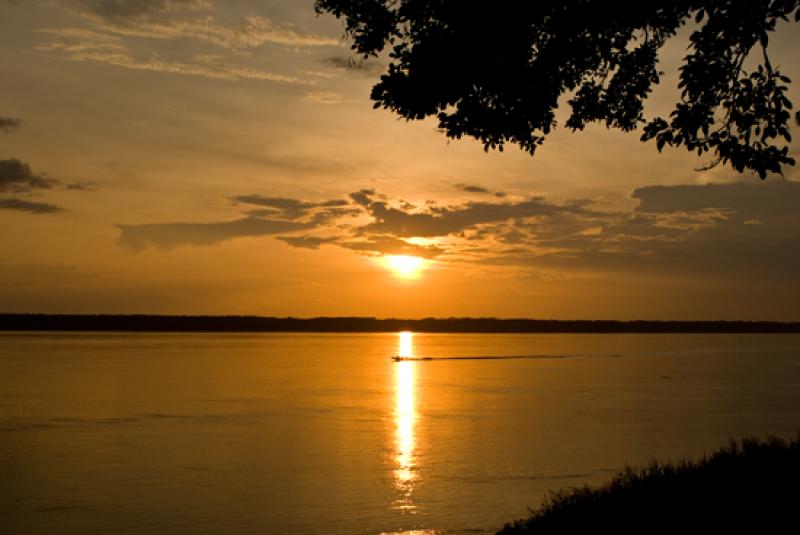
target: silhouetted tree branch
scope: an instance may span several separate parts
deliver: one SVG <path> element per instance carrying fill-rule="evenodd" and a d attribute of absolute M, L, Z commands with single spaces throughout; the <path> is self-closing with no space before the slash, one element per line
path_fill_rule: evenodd
<path fill-rule="evenodd" d="M 713 155 L 707 168 L 728 163 L 740 173 L 749 168 L 763 178 L 770 172 L 781 173 L 782 166 L 796 163 L 788 154 L 792 103 L 786 96 L 788 80 L 768 59 L 768 39 L 779 21 L 800 20 L 800 0 L 657 0 L 638 3 L 580 0 L 503 1 L 470 3 L 453 0 L 316 0 L 316 11 L 342 17 L 354 51 L 363 57 L 376 56 L 388 47 L 391 63 L 371 92 L 376 107 L 384 107 L 409 120 L 436 116 L 444 133 L 453 139 L 468 135 L 480 140 L 486 149 L 503 149 L 505 143 L 515 143 L 532 155 L 556 125 L 555 112 L 560 97 L 568 95 L 571 112 L 565 126 L 578 131 L 591 121 L 628 132 L 644 124 L 642 141 L 654 140 L 659 151 L 667 145 Z M 657 68 L 659 49 L 687 23 L 696 25 L 680 70 L 680 100 L 668 118 L 644 119 L 643 102 L 663 74 Z M 759 52 L 754 68 L 745 70 L 745 59 L 755 59 Z"/>

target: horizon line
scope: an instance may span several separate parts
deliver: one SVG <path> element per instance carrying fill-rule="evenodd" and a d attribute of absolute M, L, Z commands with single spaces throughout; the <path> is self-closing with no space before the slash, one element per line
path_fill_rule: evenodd
<path fill-rule="evenodd" d="M 368 316 L 317 316 L 313 317 L 237 315 L 104 314 L 0 313 L 0 331 L 63 331 L 176 332 L 354 332 L 396 332 L 400 331 L 454 333 L 657 333 L 800 333 L 800 321 L 747 320 L 663 320 L 553 319 L 474 317 L 381 318 Z"/>

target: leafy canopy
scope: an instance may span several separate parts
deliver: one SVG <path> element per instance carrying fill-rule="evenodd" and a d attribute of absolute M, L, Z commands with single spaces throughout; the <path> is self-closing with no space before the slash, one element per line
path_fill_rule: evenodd
<path fill-rule="evenodd" d="M 786 96 L 789 80 L 768 60 L 768 40 L 779 21 L 800 20 L 800 0 L 652 0 L 637 3 L 602 0 L 561 0 L 469 2 L 454 0 L 316 0 L 316 11 L 342 17 L 354 51 L 366 59 L 388 49 L 391 63 L 371 92 L 376 107 L 384 107 L 411 121 L 435 115 L 444 134 L 454 139 L 469 135 L 481 141 L 486 149 L 503 149 L 505 142 L 515 143 L 532 155 L 556 125 L 555 112 L 560 97 L 567 94 L 571 112 L 565 126 L 578 131 L 591 121 L 628 132 L 643 125 L 642 141 L 654 140 L 659 151 L 667 145 L 713 155 L 707 167 L 728 163 L 739 172 L 749 169 L 763 178 L 770 172 L 781 173 L 783 166 L 796 163 L 788 154 L 792 102 Z M 659 50 L 686 23 L 695 24 L 680 72 L 681 98 L 668 118 L 644 119 L 643 102 L 663 74 L 657 68 Z M 745 60 L 750 57 L 755 66 L 745 70 Z"/>

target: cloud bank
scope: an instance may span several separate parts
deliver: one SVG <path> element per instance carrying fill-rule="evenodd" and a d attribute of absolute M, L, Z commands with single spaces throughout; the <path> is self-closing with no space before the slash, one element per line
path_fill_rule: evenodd
<path fill-rule="evenodd" d="M 467 262 L 473 265 L 506 266 L 559 273 L 584 271 L 588 273 L 645 273 L 689 276 L 770 277 L 793 281 L 800 267 L 800 221 L 795 213 L 800 200 L 800 182 L 772 181 L 768 183 L 645 187 L 634 190 L 631 197 L 639 202 L 635 209 L 615 211 L 596 207 L 589 198 L 555 202 L 542 197 L 522 197 L 444 205 L 430 200 L 418 205 L 367 188 L 337 199 L 309 200 L 251 194 L 238 195 L 231 198 L 246 218 L 228 222 L 121 225 L 121 244 L 136 249 L 152 245 L 166 249 L 181 246 L 211 245 L 241 236 L 272 236 L 292 247 L 311 249 L 332 245 L 367 255 L 409 254 L 451 263 Z"/>

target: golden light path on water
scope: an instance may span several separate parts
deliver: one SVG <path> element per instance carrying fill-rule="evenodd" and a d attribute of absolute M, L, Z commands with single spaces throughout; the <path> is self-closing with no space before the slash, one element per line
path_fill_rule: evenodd
<path fill-rule="evenodd" d="M 395 485 L 402 495 L 395 503 L 396 508 L 407 511 L 414 511 L 416 507 L 411 499 L 417 477 L 414 452 L 416 439 L 415 434 L 415 426 L 417 418 L 416 405 L 416 362 L 410 361 L 394 362 L 395 376 L 395 440 L 396 452 Z M 397 356 L 413 357 L 413 332 L 400 332 L 399 337 Z"/>

